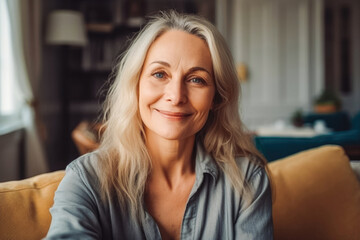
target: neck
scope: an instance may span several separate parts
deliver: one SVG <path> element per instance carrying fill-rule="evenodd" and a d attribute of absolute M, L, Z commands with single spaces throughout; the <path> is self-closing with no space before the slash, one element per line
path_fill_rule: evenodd
<path fill-rule="evenodd" d="M 146 145 L 153 165 L 151 174 L 150 175 L 150 181 L 165 180 L 170 188 L 174 187 L 181 183 L 181 180 L 185 177 L 195 174 L 195 164 L 192 159 L 192 155 L 195 141 L 195 136 L 190 137 L 186 139 L 180 140 L 170 140 L 162 138 L 153 133 L 147 132 L 146 135 Z"/>

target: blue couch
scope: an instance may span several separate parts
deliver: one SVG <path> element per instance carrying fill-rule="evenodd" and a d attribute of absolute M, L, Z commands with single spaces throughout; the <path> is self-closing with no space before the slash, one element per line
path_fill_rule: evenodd
<path fill-rule="evenodd" d="M 347 112 L 343 111 L 338 111 L 338 112 L 326 114 L 313 113 L 309 113 L 304 116 L 303 119 L 304 124 L 308 125 L 313 126 L 316 121 L 321 120 L 325 122 L 327 127 L 328 128 L 329 128 L 333 131 L 345 131 L 351 129 L 351 123 L 350 118 Z"/>
<path fill-rule="evenodd" d="M 255 144 L 259 151 L 266 157 L 269 162 L 282 158 L 301 151 L 324 145 L 329 144 L 339 145 L 345 148 L 345 149 L 350 146 L 354 148 L 360 147 L 360 112 L 353 117 L 351 124 L 351 128 L 347 130 L 341 131 L 335 131 L 331 133 L 320 135 L 313 137 L 282 137 L 260 136 L 255 136 L 254 138 Z"/>

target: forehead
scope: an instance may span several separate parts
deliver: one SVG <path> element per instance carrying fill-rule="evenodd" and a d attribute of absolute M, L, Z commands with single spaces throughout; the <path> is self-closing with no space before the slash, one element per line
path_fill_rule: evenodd
<path fill-rule="evenodd" d="M 197 36 L 180 30 L 169 30 L 164 33 L 157 38 L 151 45 L 147 53 L 145 61 L 145 65 L 150 63 L 150 62 L 159 60 L 168 62 L 171 64 L 178 64 L 180 60 L 181 62 L 187 65 L 199 65 L 207 68 L 212 71 L 212 64 L 211 55 L 207 44 L 204 40 Z"/>

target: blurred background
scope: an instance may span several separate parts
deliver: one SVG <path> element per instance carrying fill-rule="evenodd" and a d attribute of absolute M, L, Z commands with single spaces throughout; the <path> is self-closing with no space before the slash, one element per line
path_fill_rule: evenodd
<path fill-rule="evenodd" d="M 241 108 L 240 113 L 251 135 L 257 137 L 292 137 L 306 142 L 310 139 L 317 144 L 336 143 L 313 138 L 327 134 L 325 139 L 338 138 L 353 129 L 359 119 L 353 121 L 360 109 L 360 1 L 356 0 L 120 0 L 0 0 L 0 181 L 20 179 L 41 173 L 65 168 L 68 163 L 83 153 L 96 147 L 98 139 L 97 123 L 101 124 L 101 106 L 107 90 L 113 79 L 112 71 L 118 58 L 128 45 L 129 41 L 145 22 L 148 16 L 161 10 L 174 9 L 180 12 L 191 13 L 203 16 L 216 25 L 230 46 L 242 86 Z M 355 132 L 355 138 L 341 143 L 350 149 L 348 153 L 354 158 L 359 158 L 360 144 L 359 132 Z M 82 139 L 87 139 L 87 146 L 81 144 Z M 276 151 L 284 147 L 282 142 Z"/>

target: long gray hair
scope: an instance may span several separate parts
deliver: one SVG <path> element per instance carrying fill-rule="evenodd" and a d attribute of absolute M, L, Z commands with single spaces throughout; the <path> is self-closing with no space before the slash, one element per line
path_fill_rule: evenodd
<path fill-rule="evenodd" d="M 143 217 L 142 205 L 147 178 L 151 168 L 151 161 L 145 145 L 143 124 L 138 109 L 138 87 L 140 74 L 147 52 L 151 45 L 161 34 L 172 29 L 180 30 L 197 36 L 206 42 L 211 53 L 216 91 L 214 101 L 214 106 L 205 125 L 197 135 L 197 140 L 201 142 L 207 152 L 212 155 L 218 166 L 232 182 L 234 189 L 248 200 L 251 195 L 242 175 L 237 166 L 235 158 L 240 155 L 245 156 L 261 165 L 265 165 L 265 161 L 256 150 L 249 138 L 244 132 L 242 123 L 239 114 L 239 108 L 238 103 L 240 87 L 231 54 L 223 38 L 216 28 L 209 22 L 198 16 L 179 14 L 174 11 L 160 13 L 151 19 L 139 33 L 123 56 L 118 64 L 116 77 L 107 97 L 104 117 L 105 129 L 99 150 L 101 165 L 99 173 L 104 196 L 114 195 L 118 197 L 121 206 L 126 206 L 131 216 L 138 219 Z"/>

